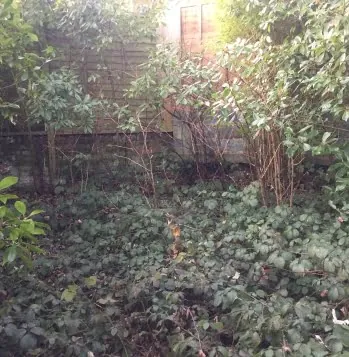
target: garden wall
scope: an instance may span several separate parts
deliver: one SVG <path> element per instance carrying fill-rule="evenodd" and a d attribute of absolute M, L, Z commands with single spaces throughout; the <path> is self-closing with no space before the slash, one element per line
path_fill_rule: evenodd
<path fill-rule="evenodd" d="M 86 163 L 88 163 L 91 174 L 96 173 L 103 174 L 103 172 L 110 173 L 117 167 L 124 166 L 125 170 L 138 160 L 135 154 L 136 149 L 140 155 L 146 155 L 144 148 L 145 139 L 142 133 L 131 134 L 127 137 L 118 133 L 110 133 L 106 134 L 73 134 L 69 135 L 65 134 L 56 136 L 58 166 L 58 173 L 57 177 L 69 177 L 71 168 L 74 172 L 79 170 L 79 165 L 86 168 Z M 21 134 L 17 135 L 13 133 L 11 134 L 0 134 L 0 177 L 6 175 L 14 175 L 19 177 L 19 185 L 27 189 L 35 189 L 32 172 L 33 160 L 32 149 L 30 143 L 29 136 Z M 33 133 L 33 140 L 34 148 L 38 161 L 36 164 L 40 172 L 41 182 L 38 183 L 44 192 L 47 189 L 49 181 L 48 176 L 48 158 L 47 135 L 43 132 Z M 153 154 L 163 153 L 166 148 L 172 145 L 172 134 L 163 132 L 158 134 L 152 133 L 147 133 L 146 142 Z"/>

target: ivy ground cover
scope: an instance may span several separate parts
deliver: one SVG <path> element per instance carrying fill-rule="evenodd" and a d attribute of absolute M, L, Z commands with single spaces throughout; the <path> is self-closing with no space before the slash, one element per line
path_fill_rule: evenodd
<path fill-rule="evenodd" d="M 214 183 L 173 188 L 162 197 L 157 208 L 151 208 L 148 198 L 137 193 L 134 187 L 121 187 L 116 191 L 108 192 L 92 187 L 84 194 L 64 196 L 46 210 L 53 232 L 41 242 L 47 254 L 34 257 L 34 269 L 30 272 L 2 270 L 0 282 L 0 356 L 287 356 L 349 356 L 349 330 L 344 321 L 348 319 L 349 275 L 348 257 L 349 249 L 349 229 L 345 217 L 340 217 L 319 197 L 297 197 L 293 208 L 279 206 L 271 208 L 260 207 L 257 187 L 253 184 L 241 190 Z"/>

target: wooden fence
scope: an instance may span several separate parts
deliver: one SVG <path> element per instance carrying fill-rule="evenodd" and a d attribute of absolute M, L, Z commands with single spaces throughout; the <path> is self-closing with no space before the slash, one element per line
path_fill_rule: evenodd
<path fill-rule="evenodd" d="M 139 65 L 146 62 L 150 51 L 155 48 L 155 43 L 147 42 L 130 43 L 124 44 L 115 42 L 107 48 L 99 52 L 95 50 L 83 48 L 77 48 L 72 42 L 67 39 L 57 38 L 51 38 L 50 42 L 63 51 L 62 56 L 51 64 L 51 69 L 55 69 L 66 67 L 73 69 L 78 73 L 85 91 L 95 98 L 104 98 L 121 106 L 127 104 L 134 114 L 144 100 L 144 98 L 134 98 L 125 100 L 125 91 L 130 85 L 131 81 L 135 79 L 139 75 L 140 71 Z M 94 130 L 95 134 L 113 133 L 117 132 L 117 124 L 111 113 L 104 113 L 97 116 L 96 124 Z M 154 111 L 147 111 L 142 114 L 140 119 L 146 123 L 152 120 L 159 114 Z M 167 118 L 164 122 L 162 130 L 167 132 L 172 130 L 171 121 Z M 61 133 L 68 134 L 73 134 L 77 131 L 73 129 L 66 129 Z"/>

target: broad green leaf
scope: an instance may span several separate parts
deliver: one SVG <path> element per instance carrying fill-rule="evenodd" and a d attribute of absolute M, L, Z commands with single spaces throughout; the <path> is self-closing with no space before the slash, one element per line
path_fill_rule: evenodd
<path fill-rule="evenodd" d="M 14 205 L 18 212 L 22 214 L 23 215 L 25 215 L 26 211 L 26 206 L 24 202 L 20 201 L 16 201 Z"/>
<path fill-rule="evenodd" d="M 84 281 L 86 286 L 90 288 L 95 286 L 97 282 L 97 277 L 95 276 L 91 276 L 84 279 Z"/>
<path fill-rule="evenodd" d="M 39 40 L 37 35 L 33 33 L 29 33 L 28 35 L 30 39 L 34 42 L 37 42 Z"/>
<path fill-rule="evenodd" d="M 310 151 L 311 150 L 311 146 L 307 143 L 304 143 L 303 146 L 303 150 L 306 151 Z"/>
<path fill-rule="evenodd" d="M 285 265 L 285 261 L 283 257 L 279 256 L 281 257 L 276 257 L 273 261 L 273 262 L 275 266 L 276 267 L 280 269 L 283 269 Z"/>
<path fill-rule="evenodd" d="M 37 235 L 45 235 L 45 231 L 41 228 L 37 228 L 37 227 L 33 230 L 32 234 Z"/>
<path fill-rule="evenodd" d="M 34 327 L 29 331 L 33 334 L 39 336 L 45 336 L 45 334 L 46 334 L 44 329 L 40 327 L 36 326 L 37 327 Z"/>
<path fill-rule="evenodd" d="M 329 290 L 328 295 L 328 296 L 331 301 L 337 301 L 339 297 L 338 287 L 337 289 L 337 287 L 333 287 Z"/>
<path fill-rule="evenodd" d="M 6 217 L 4 216 L 7 214 L 8 208 L 5 206 L 1 206 L 0 209 L 0 218 Z"/>
<path fill-rule="evenodd" d="M 33 216 L 36 215 L 40 214 L 44 212 L 43 210 L 38 209 L 33 211 L 32 211 L 28 217 L 28 218 Z"/>
<path fill-rule="evenodd" d="M 17 199 L 18 197 L 16 195 L 12 194 L 0 194 L 0 201 L 5 204 L 6 204 L 8 200 L 13 199 Z"/>
<path fill-rule="evenodd" d="M 3 261 L 4 265 L 5 263 L 9 263 L 13 262 L 16 259 L 17 255 L 17 248 L 16 246 L 12 246 L 8 248 L 7 249 L 4 253 Z"/>
<path fill-rule="evenodd" d="M 272 350 L 267 350 L 264 354 L 265 357 L 273 357 L 274 355 L 274 351 Z"/>
<path fill-rule="evenodd" d="M 4 331 L 6 336 L 15 338 L 17 337 L 19 333 L 19 329 L 17 329 L 17 327 L 12 323 L 8 323 L 4 329 Z"/>
<path fill-rule="evenodd" d="M 343 347 L 343 345 L 341 341 L 335 340 L 331 340 L 329 343 L 329 347 L 333 353 L 338 353 L 342 351 Z"/>
<path fill-rule="evenodd" d="M 344 346 L 348 348 L 349 346 L 349 326 L 335 325 L 334 328 L 333 332 L 336 337 L 341 341 Z"/>
<path fill-rule="evenodd" d="M 17 228 L 13 228 L 13 230 L 12 228 L 9 234 L 9 239 L 13 242 L 17 241 L 19 237 L 20 231 L 21 230 Z"/>
<path fill-rule="evenodd" d="M 0 181 L 0 191 L 8 188 L 14 185 L 18 182 L 18 178 L 13 176 L 9 176 L 7 177 L 6 177 Z"/>
<path fill-rule="evenodd" d="M 25 351 L 34 350 L 37 346 L 37 339 L 33 334 L 29 333 L 28 333 L 22 337 L 20 341 L 20 346 L 23 351 Z"/>
<path fill-rule="evenodd" d="M 187 254 L 183 252 L 180 252 L 175 259 L 175 262 L 179 263 L 183 261 Z"/>
<path fill-rule="evenodd" d="M 28 244 L 28 248 L 30 252 L 33 252 L 39 254 L 44 254 L 45 252 L 46 251 L 40 248 L 35 245 L 31 244 Z"/>
<path fill-rule="evenodd" d="M 22 231 L 23 232 L 31 234 L 34 234 L 35 230 L 35 224 L 33 220 L 29 219 L 29 220 L 22 221 L 21 225 L 20 223 L 20 228 Z"/>
<path fill-rule="evenodd" d="M 207 322 L 204 322 L 202 326 L 204 330 L 207 330 L 210 326 L 209 322 L 205 321 Z"/>
<path fill-rule="evenodd" d="M 67 289 L 64 290 L 61 296 L 61 300 L 67 301 L 68 302 L 72 302 L 75 297 L 77 293 L 77 286 L 75 285 L 69 285 Z"/>

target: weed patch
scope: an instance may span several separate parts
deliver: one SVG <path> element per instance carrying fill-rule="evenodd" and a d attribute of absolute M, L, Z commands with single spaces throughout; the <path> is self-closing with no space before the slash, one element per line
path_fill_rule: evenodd
<path fill-rule="evenodd" d="M 346 264 L 349 241 L 346 221 L 337 217 L 318 196 L 316 200 L 296 197 L 294 207 L 279 206 L 272 208 L 260 207 L 257 186 L 253 184 L 240 191 L 232 187 L 225 191 L 209 184 L 174 188 L 172 194 L 161 197 L 159 208 L 150 208 L 149 200 L 134 192 L 133 187 L 122 187 L 116 192 L 105 192 L 92 188 L 82 195 L 61 199 L 50 213 L 52 233 L 43 243 L 47 254 L 34 259 L 35 268 L 29 275 L 7 270 L 1 271 L 0 294 L 1 303 L 0 332 L 0 355 L 85 356 L 92 353 L 97 356 L 283 356 L 288 354 L 296 356 L 344 356 L 349 349 L 349 330 L 333 318 L 333 312 L 339 321 L 348 319 L 349 269 Z"/>

